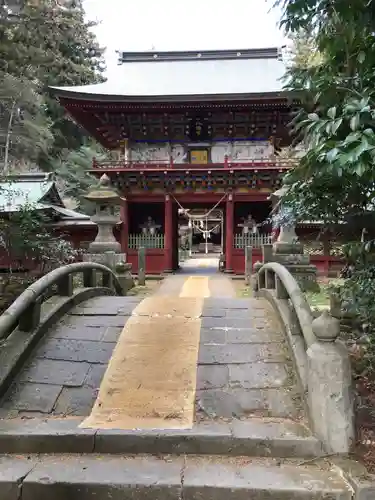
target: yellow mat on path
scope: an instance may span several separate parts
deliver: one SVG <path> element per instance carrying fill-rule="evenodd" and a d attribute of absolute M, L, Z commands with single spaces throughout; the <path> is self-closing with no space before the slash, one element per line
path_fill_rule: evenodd
<path fill-rule="evenodd" d="M 136 308 L 124 327 L 105 374 L 91 414 L 79 427 L 85 428 L 106 429 L 186 429 L 193 427 L 196 384 L 196 372 L 199 346 L 201 322 L 200 316 L 203 308 L 203 298 L 209 296 L 208 277 L 189 277 L 184 284 L 179 297 L 159 296 L 146 298 Z"/>
<path fill-rule="evenodd" d="M 205 298 L 210 296 L 210 294 L 208 278 L 203 276 L 190 276 L 185 282 L 180 293 L 180 297 L 198 297 Z"/>

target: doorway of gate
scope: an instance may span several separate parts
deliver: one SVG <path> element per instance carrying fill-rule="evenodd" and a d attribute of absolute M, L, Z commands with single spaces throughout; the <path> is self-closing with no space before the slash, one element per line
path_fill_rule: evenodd
<path fill-rule="evenodd" d="M 225 207 L 221 204 L 205 203 L 186 203 L 178 208 L 178 267 L 183 272 L 187 272 L 191 274 L 208 274 L 219 271 L 220 257 L 224 251 L 224 211 Z"/>

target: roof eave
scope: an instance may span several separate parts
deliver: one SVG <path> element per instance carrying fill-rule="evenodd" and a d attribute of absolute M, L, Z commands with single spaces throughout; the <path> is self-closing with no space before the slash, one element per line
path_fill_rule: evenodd
<path fill-rule="evenodd" d="M 56 186 L 55 182 L 53 182 L 53 183 L 49 188 L 38 201 L 38 203 L 50 203 L 51 205 L 60 206 L 65 209 L 65 206 L 63 202 Z M 52 197 L 52 201 L 51 199 L 49 202 L 48 197 Z"/>
<path fill-rule="evenodd" d="M 264 93 L 224 94 L 209 94 L 175 95 L 161 95 L 139 96 L 129 96 L 82 92 L 55 87 L 49 87 L 58 98 L 87 101 L 99 101 L 125 103 L 143 103 L 168 102 L 190 102 L 233 101 L 251 101 L 275 99 L 287 99 L 291 95 L 287 92 L 282 90 L 278 91 Z"/>

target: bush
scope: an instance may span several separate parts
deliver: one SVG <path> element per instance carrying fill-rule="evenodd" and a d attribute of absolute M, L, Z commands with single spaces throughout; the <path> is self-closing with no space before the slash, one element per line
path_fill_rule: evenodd
<path fill-rule="evenodd" d="M 0 246 L 5 252 L 11 265 L 11 273 L 26 266 L 30 266 L 39 270 L 42 275 L 57 267 L 74 261 L 80 256 L 80 251 L 73 248 L 70 242 L 60 237 L 54 237 L 49 229 L 51 221 L 41 210 L 37 210 L 34 206 L 27 204 L 17 211 L 10 213 L 7 217 L 0 220 Z"/>

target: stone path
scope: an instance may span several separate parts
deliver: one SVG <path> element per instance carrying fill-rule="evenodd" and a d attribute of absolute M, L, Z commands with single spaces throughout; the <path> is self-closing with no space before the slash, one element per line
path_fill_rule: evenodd
<path fill-rule="evenodd" d="M 197 419 L 216 418 L 244 418 L 254 416 L 295 417 L 301 416 L 301 406 L 287 347 L 279 325 L 275 319 L 270 305 L 265 300 L 245 299 L 226 299 L 210 298 L 205 301 L 202 318 L 197 388 Z"/>
<path fill-rule="evenodd" d="M 283 334 L 268 303 L 260 299 L 237 299 L 231 280 L 223 275 L 209 275 L 210 297 L 205 299 L 202 315 L 197 378 L 196 405 L 196 421 L 238 419 L 256 416 L 287 417 L 297 418 L 302 416 L 300 400 Z M 19 376 L 1 405 L 1 417 L 88 416 L 98 393 L 99 386 L 121 331 L 135 308 L 142 299 L 135 297 L 103 297 L 90 300 L 76 308 L 56 325 L 37 348 L 32 358 Z M 188 275 L 176 275 L 166 279 L 157 291 L 157 295 L 178 295 Z"/>
<path fill-rule="evenodd" d="M 203 257 L 195 256 L 191 258 L 180 264 L 180 272 L 184 274 L 194 275 L 195 274 L 201 274 L 213 276 L 219 274 L 217 273 L 219 266 L 219 258 L 214 256 L 208 256 Z"/>
<path fill-rule="evenodd" d="M 169 276 L 168 279 L 164 280 L 159 288 L 155 293 L 159 295 L 177 295 L 180 293 L 183 286 L 189 276 L 208 276 L 208 284 L 210 293 L 210 297 L 231 298 L 236 298 L 236 291 L 234 286 L 232 280 L 222 273 L 218 273 L 218 268 L 219 262 L 218 258 L 199 258 L 195 257 L 181 264 L 181 272 L 175 275 Z"/>
<path fill-rule="evenodd" d="M 31 360 L 26 366 L 3 403 L 1 412 L 11 416 L 72 415 L 88 415 L 96 398 L 97 391 L 119 336 L 127 319 L 136 305 L 142 300 L 136 297 L 101 297 L 87 301 L 67 315 L 48 333 L 37 347 Z"/>

